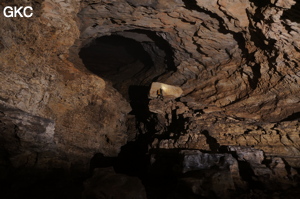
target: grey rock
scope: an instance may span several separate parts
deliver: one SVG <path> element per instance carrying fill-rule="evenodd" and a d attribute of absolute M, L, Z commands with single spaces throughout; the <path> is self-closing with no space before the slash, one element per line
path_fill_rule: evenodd
<path fill-rule="evenodd" d="M 233 166 L 233 165 L 237 167 L 237 163 L 236 159 L 233 158 L 231 154 L 216 154 L 202 153 L 201 151 L 197 150 L 183 150 L 179 153 L 181 154 L 183 159 L 182 164 L 182 172 L 184 173 L 188 171 L 198 170 L 203 169 L 208 169 L 214 167 L 216 167 L 222 169 L 227 169 L 231 166 Z"/>

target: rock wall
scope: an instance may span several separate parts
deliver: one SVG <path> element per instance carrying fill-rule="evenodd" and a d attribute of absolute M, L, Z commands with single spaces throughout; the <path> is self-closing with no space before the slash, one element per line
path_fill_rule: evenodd
<path fill-rule="evenodd" d="M 8 153 L 10 162 L 18 162 L 18 166 L 45 168 L 88 169 L 89 161 L 95 153 L 100 152 L 109 156 L 116 156 L 119 152 L 121 146 L 125 144 L 127 140 L 126 115 L 131 109 L 129 105 L 115 89 L 108 85 L 99 77 L 90 73 L 77 70 L 67 59 L 70 48 L 80 33 L 76 23 L 76 15 L 80 9 L 80 1 L 31 1 L 35 15 L 31 18 L 5 18 L 2 14 L 0 19 L 1 27 L 0 31 L 1 37 L 1 70 L 0 74 L 1 84 L 0 96 L 1 126 L 1 149 Z M 13 1 L 12 5 L 24 5 L 22 1 Z M 2 3 L 1 9 L 9 3 Z M 11 136 L 15 139 L 7 139 Z"/>
<path fill-rule="evenodd" d="M 152 144 L 153 148 L 179 148 L 218 151 L 220 146 L 240 145 L 263 150 L 266 156 L 281 156 L 292 166 L 299 168 L 299 104 L 299 79 L 300 75 L 298 67 L 300 54 L 299 32 L 300 28 L 299 22 L 294 15 L 298 16 L 299 3 L 293 0 L 281 1 L 267 0 L 260 3 L 250 0 L 173 0 L 168 2 L 160 0 L 114 0 L 72 1 L 36 0 L 29 3 L 35 9 L 33 18 L 0 18 L 1 86 L 0 95 L 1 127 L 3 132 L 1 135 L 2 149 L 8 153 L 11 161 L 16 159 L 19 165 L 35 165 L 43 167 L 75 167 L 86 168 L 92 155 L 100 152 L 108 156 L 116 156 L 127 141 L 126 115 L 131 111 L 129 103 L 110 84 L 87 70 L 78 56 L 79 50 L 98 37 L 116 34 L 128 37 L 123 31 L 149 31 L 168 43 L 173 54 L 173 62 L 176 68 L 157 77 L 157 81 L 182 87 L 183 95 L 179 99 L 171 101 L 153 99 L 150 103 L 157 111 L 156 138 Z M 20 5 L 23 1 L 16 1 L 1 3 L 1 8 L 11 4 Z M 29 164 L 24 160 L 33 158 L 38 160 Z M 12 134 L 19 139 L 7 139 Z M 13 148 L 4 146 L 16 146 L 18 152 Z M 36 130 L 31 130 L 36 123 Z M 46 146 L 38 143 L 47 143 Z"/>
<path fill-rule="evenodd" d="M 299 29 L 299 25 L 293 16 L 284 13 L 297 11 L 293 7 L 297 6 L 295 1 L 265 1 L 261 3 L 246 0 L 226 1 L 173 1 L 167 5 L 162 1 L 125 1 L 102 2 L 84 3 L 83 8 L 79 15 L 81 19 L 81 36 L 78 43 L 85 43 L 96 37 L 122 31 L 139 29 L 154 31 L 169 43 L 174 53 L 174 61 L 177 67 L 176 71 L 160 77 L 160 81 L 182 87 L 184 93 L 178 102 L 161 102 L 157 100 L 150 104 L 150 111 L 154 105 L 156 110 L 162 114 L 157 116 L 161 123 L 157 125 L 162 127 L 158 134 L 164 134 L 172 125 L 176 127 L 175 138 L 169 130 L 170 139 L 159 141 L 161 148 L 191 148 L 211 150 L 206 141 L 208 136 L 215 139 L 219 145 L 233 145 L 250 146 L 263 149 L 268 156 L 283 156 L 292 165 L 298 167 L 299 150 L 298 141 L 299 137 L 297 115 L 299 107 L 297 93 L 299 88 L 298 83 L 299 73 L 297 68 L 299 61 L 299 51 L 297 40 Z M 205 130 L 209 131 L 207 136 L 200 132 Z M 180 118 L 185 121 L 179 128 Z"/>
<path fill-rule="evenodd" d="M 78 45 L 87 43 L 94 38 L 122 31 L 139 29 L 153 31 L 167 41 L 173 49 L 177 71 L 169 77 L 160 77 L 164 82 L 183 86 L 186 95 L 194 101 L 209 106 L 216 106 L 222 108 L 227 114 L 254 120 L 276 122 L 281 120 L 296 112 L 298 99 L 293 93 L 298 91 L 297 82 L 298 77 L 296 67 L 298 63 L 298 54 L 297 34 L 300 26 L 291 18 L 282 16 L 297 2 L 291 1 L 273 1 L 262 3 L 257 3 L 250 1 L 194 1 L 173 1 L 166 4 L 162 1 L 123 1 L 101 1 L 94 1 L 92 5 L 85 3 L 79 15 L 81 35 Z"/>

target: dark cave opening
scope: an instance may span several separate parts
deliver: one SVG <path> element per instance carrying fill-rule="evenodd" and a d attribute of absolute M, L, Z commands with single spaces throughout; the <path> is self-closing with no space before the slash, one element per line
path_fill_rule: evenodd
<path fill-rule="evenodd" d="M 148 69 L 154 64 L 151 58 L 147 52 L 143 48 L 140 43 L 132 39 L 125 38 L 117 35 L 113 35 L 111 36 L 106 36 L 95 39 L 89 46 L 82 48 L 79 54 L 83 61 L 83 62 L 88 69 L 95 74 L 105 79 L 112 81 L 113 84 L 116 84 L 133 77 L 143 70 Z"/>
<path fill-rule="evenodd" d="M 133 29 L 135 30 L 124 31 L 127 33 L 134 33 L 139 35 L 143 35 L 147 37 L 155 43 L 156 48 L 152 45 L 153 46 L 148 46 L 142 45 L 145 47 L 143 48 L 148 48 L 148 52 L 152 51 L 156 56 L 155 61 L 157 60 L 156 58 L 161 57 L 159 56 L 163 57 L 163 63 L 164 61 L 166 71 L 176 71 L 176 65 L 174 61 L 174 53 L 171 46 L 166 40 L 159 36 L 157 35 L 160 34 L 155 32 L 139 29 Z M 149 47 L 153 48 L 150 51 Z"/>
<path fill-rule="evenodd" d="M 137 90 L 136 94 L 130 86 L 140 86 L 145 88 L 148 86 L 159 77 L 167 72 L 176 70 L 173 58 L 173 52 L 168 42 L 156 34 L 155 32 L 137 29 L 128 31 L 116 32 L 109 36 L 103 36 L 95 39 L 85 46 L 80 49 L 79 56 L 87 69 L 91 72 L 102 78 L 108 82 L 111 82 L 112 86 L 118 90 L 127 100 L 131 100 L 129 95 L 140 95 Z"/>
<path fill-rule="evenodd" d="M 128 114 L 135 117 L 135 126 L 137 137 L 135 142 L 143 143 L 142 149 L 146 147 L 148 142 L 151 142 L 151 138 L 150 134 L 155 131 L 154 129 L 153 118 L 151 119 L 152 114 L 149 110 L 148 105 L 149 102 L 148 95 L 151 83 L 163 75 L 169 72 L 176 71 L 176 67 L 174 61 L 174 53 L 169 43 L 156 32 L 147 30 L 135 29 L 131 30 L 116 32 L 109 36 L 105 36 L 97 38 L 85 46 L 80 49 L 79 56 L 87 69 L 96 75 L 111 83 L 114 88 L 116 88 L 131 105 L 132 111 Z M 146 135 L 141 132 L 141 128 L 139 127 L 142 123 L 144 129 L 150 133 Z M 127 150 L 124 145 L 124 150 Z M 132 150 L 129 146 L 128 149 Z M 146 150 L 142 150 L 146 153 Z"/>
<path fill-rule="evenodd" d="M 118 157 L 106 157 L 101 154 L 95 154 L 90 163 L 90 173 L 96 168 L 102 168 L 113 167 L 117 173 L 138 177 L 145 185 L 149 190 L 156 186 L 157 180 L 157 176 L 154 177 L 149 174 L 150 157 L 148 153 L 148 145 L 152 143 L 156 119 L 149 110 L 148 104 L 149 102 L 148 95 L 151 83 L 168 72 L 176 70 L 172 49 L 166 40 L 157 35 L 156 32 L 143 30 L 129 30 L 131 31 L 117 32 L 110 36 L 104 36 L 96 39 L 80 50 L 79 55 L 88 70 L 109 82 L 127 99 L 131 106 L 132 110 L 128 115 L 134 117 L 135 121 L 130 124 L 136 133 L 135 139 L 130 141 L 122 147 Z"/>
<path fill-rule="evenodd" d="M 153 131 L 151 123 L 148 118 L 152 117 L 148 107 L 148 95 L 151 83 L 159 77 L 167 72 L 176 70 L 173 57 L 174 55 L 170 44 L 155 32 L 146 30 L 135 29 L 120 32 L 116 32 L 109 36 L 105 36 L 97 38 L 87 45 L 80 49 L 79 56 L 88 70 L 109 82 L 127 99 L 133 110 L 128 114 L 135 116 L 135 128 L 139 135 L 136 142 L 144 143 L 141 145 L 145 145 L 149 138 L 148 135 L 141 135 L 139 124 L 143 123 L 148 131 Z M 125 150 L 132 151 L 132 147 L 135 148 L 141 146 L 135 146 L 135 144 L 130 143 L 122 148 Z M 146 149 L 143 149 L 144 153 L 146 153 Z"/>

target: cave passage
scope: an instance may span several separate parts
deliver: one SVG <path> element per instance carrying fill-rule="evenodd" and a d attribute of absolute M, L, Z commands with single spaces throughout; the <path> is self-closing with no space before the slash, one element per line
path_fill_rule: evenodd
<path fill-rule="evenodd" d="M 90 71 L 99 76 L 107 80 L 110 80 L 113 84 L 117 84 L 134 77 L 142 71 L 148 69 L 154 65 L 154 64 L 149 54 L 145 51 L 140 43 L 132 39 L 131 39 L 116 35 L 106 36 L 95 39 L 90 45 L 81 49 L 79 55 L 82 59 L 84 64 Z"/>
<path fill-rule="evenodd" d="M 116 172 L 138 177 L 147 185 L 147 189 L 151 189 L 156 186 L 156 176 L 151 176 L 148 171 L 150 164 L 150 157 L 148 153 L 148 146 L 153 140 L 152 134 L 156 132 L 155 127 L 156 119 L 149 110 L 148 104 L 149 102 L 148 95 L 151 83 L 163 75 L 170 71 L 176 71 L 173 57 L 174 57 L 172 49 L 167 41 L 160 37 L 154 31 L 138 30 L 132 30 L 128 31 L 118 32 L 108 36 L 100 37 L 94 40 L 88 45 L 80 49 L 79 55 L 87 69 L 91 72 L 109 82 L 127 99 L 131 106 L 132 110 L 129 114 L 134 116 L 135 120 L 127 125 L 131 125 L 130 129 L 134 129 L 132 135 L 128 132 L 133 139 L 128 141 L 128 143 L 122 147 L 118 157 L 105 157 L 100 154 L 96 154 L 91 161 L 91 171 L 95 168 L 113 166 Z M 172 184 L 174 178 L 162 181 L 168 184 Z M 161 195 L 161 190 L 154 194 Z"/>
<path fill-rule="evenodd" d="M 109 36 L 103 36 L 95 39 L 85 46 L 80 49 L 79 56 L 87 69 L 105 80 L 112 83 L 112 86 L 118 90 L 126 99 L 130 101 L 131 95 L 135 95 L 135 92 L 129 91 L 132 86 L 150 87 L 148 86 L 159 77 L 167 72 L 177 70 L 174 64 L 172 47 L 170 47 L 169 43 L 152 31 L 140 30 L 135 30 L 116 32 Z"/>

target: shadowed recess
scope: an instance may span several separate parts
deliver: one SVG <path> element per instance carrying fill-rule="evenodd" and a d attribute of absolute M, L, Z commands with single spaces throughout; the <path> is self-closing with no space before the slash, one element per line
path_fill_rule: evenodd
<path fill-rule="evenodd" d="M 281 18 L 282 19 L 288 19 L 292 21 L 292 22 L 296 22 L 299 23 L 300 21 L 300 5 L 299 1 L 296 1 L 296 4 L 291 7 L 291 9 L 289 9 L 283 12 L 283 14 Z"/>
<path fill-rule="evenodd" d="M 145 69 L 149 69 L 154 64 L 149 54 L 145 51 L 140 43 L 134 40 L 119 36 L 114 35 L 112 36 L 106 36 L 98 38 L 89 45 L 81 49 L 79 55 L 82 59 L 84 64 L 90 71 L 103 78 L 112 81 L 113 84 L 115 84 L 134 77 L 140 72 Z"/>

